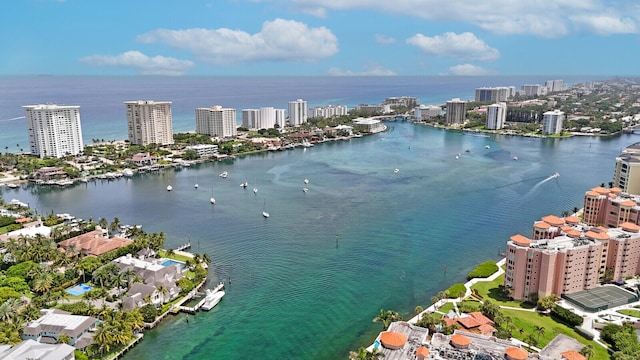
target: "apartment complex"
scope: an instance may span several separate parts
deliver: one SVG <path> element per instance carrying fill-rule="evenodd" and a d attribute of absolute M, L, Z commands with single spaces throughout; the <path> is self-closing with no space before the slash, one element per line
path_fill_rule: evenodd
<path fill-rule="evenodd" d="M 563 91 L 565 90 L 565 86 L 563 80 L 547 80 L 545 84 L 546 90 L 547 88 L 547 93 Z"/>
<path fill-rule="evenodd" d="M 461 101 L 458 97 L 446 102 L 446 124 L 450 125 L 461 124 L 465 122 L 466 118 L 466 101 Z"/>
<path fill-rule="evenodd" d="M 521 85 L 521 89 L 520 94 L 526 96 L 537 96 L 546 95 L 547 92 L 546 87 L 543 86 L 538 84 L 526 84 L 522 86 Z"/>
<path fill-rule="evenodd" d="M 618 188 L 608 189 L 597 187 L 585 192 L 583 220 L 573 215 L 563 218 L 551 215 L 543 217 L 533 224 L 533 230 L 530 238 L 520 234 L 512 236 L 507 243 L 505 284 L 515 299 L 530 299 L 536 296 L 541 297 L 553 294 L 564 295 L 596 287 L 604 280 L 620 281 L 629 276 L 634 276 L 640 272 L 640 197 L 624 193 Z"/>
<path fill-rule="evenodd" d="M 252 129 L 257 130 L 274 128 L 276 124 L 281 128 L 285 126 L 285 120 L 284 109 L 276 109 L 272 107 L 263 107 L 259 109 L 242 109 L 242 126 L 248 129 Z"/>
<path fill-rule="evenodd" d="M 169 145 L 174 143 L 173 136 L 171 106 L 171 102 L 157 102 L 149 100 L 147 101 L 129 101 L 125 102 L 128 126 L 128 138 L 131 144 L 138 145 L 146 145 L 150 144 Z"/>
<path fill-rule="evenodd" d="M 505 102 L 510 100 L 515 94 L 515 87 L 484 87 L 480 88 L 475 88 L 475 101 L 483 102 L 487 101 L 498 102 Z"/>
<path fill-rule="evenodd" d="M 216 137 L 232 137 L 237 135 L 236 110 L 232 108 L 224 108 L 218 105 L 207 108 L 198 108 L 195 110 L 196 122 L 196 133 L 209 135 Z"/>
<path fill-rule="evenodd" d="M 83 143 L 79 110 L 79 106 L 60 106 L 52 104 L 42 104 L 38 105 L 30 105 L 24 106 L 27 125 L 30 149 L 30 154 L 41 158 L 50 157 L 54 157 L 59 158 L 70 155 L 77 155 L 83 151 Z"/>
<path fill-rule="evenodd" d="M 298 100 L 288 102 L 288 121 L 290 126 L 298 126 L 307 122 L 307 101 L 300 99 L 296 99 Z"/>
<path fill-rule="evenodd" d="M 614 186 L 619 187 L 624 192 L 632 194 L 640 195 L 640 142 L 629 146 L 616 158 L 616 162 L 613 180 Z"/>
<path fill-rule="evenodd" d="M 555 134 L 559 134 L 562 132 L 564 117 L 564 112 L 557 110 L 548 111 L 543 114 L 542 127 L 542 133 L 546 135 Z"/>
<path fill-rule="evenodd" d="M 348 115 L 348 107 L 341 105 L 329 105 L 324 107 L 317 107 L 308 109 L 308 117 L 312 118 L 315 117 L 326 118 L 330 118 L 336 116 L 341 116 Z"/>
<path fill-rule="evenodd" d="M 409 107 L 411 108 L 420 105 L 420 102 L 418 98 L 414 97 L 403 96 L 401 97 L 389 97 L 384 100 L 383 105 Z"/>
<path fill-rule="evenodd" d="M 486 129 L 493 130 L 498 130 L 503 128 L 505 124 L 506 120 L 507 106 L 503 101 L 499 103 L 493 104 L 488 106 L 487 110 Z"/>
<path fill-rule="evenodd" d="M 442 114 L 442 109 L 440 106 L 430 105 L 421 105 L 414 108 L 414 118 L 418 121 L 426 121 L 433 117 L 438 116 Z"/>

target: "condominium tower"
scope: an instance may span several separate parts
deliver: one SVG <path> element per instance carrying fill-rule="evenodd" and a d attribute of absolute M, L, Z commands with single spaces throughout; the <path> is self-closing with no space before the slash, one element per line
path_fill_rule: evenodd
<path fill-rule="evenodd" d="M 603 281 L 620 281 L 640 273 L 640 197 L 622 192 L 621 188 L 607 188 L 597 187 L 585 192 L 583 220 L 576 216 L 569 216 L 562 218 L 552 215 L 542 217 L 541 221 L 534 222 L 531 238 L 519 234 L 512 236 L 507 243 L 505 285 L 515 299 L 528 299 L 544 297 L 551 294 L 564 295 L 596 287 Z"/>
<path fill-rule="evenodd" d="M 466 118 L 466 102 L 462 101 L 458 98 L 455 98 L 446 102 L 446 124 L 450 125 L 461 124 L 465 122 Z"/>
<path fill-rule="evenodd" d="M 50 157 L 60 158 L 69 155 L 77 155 L 83 151 L 83 143 L 79 110 L 79 106 L 61 106 L 50 104 L 41 104 L 24 106 L 28 132 L 30 149 L 30 154 L 41 158 Z"/>
<path fill-rule="evenodd" d="M 301 99 L 293 101 L 288 102 L 288 115 L 289 119 L 288 121 L 290 126 L 298 126 L 307 122 L 307 102 Z"/>
<path fill-rule="evenodd" d="M 173 136 L 171 106 L 171 102 L 166 101 L 158 102 L 149 100 L 147 101 L 129 101 L 125 102 L 127 114 L 128 130 L 128 138 L 131 144 L 138 145 L 158 144 L 159 145 L 169 145 L 174 143 Z"/>
<path fill-rule="evenodd" d="M 259 109 L 242 109 L 242 126 L 248 129 L 253 129 L 257 130 L 262 129 L 269 129 L 274 128 L 277 124 L 280 128 L 284 127 L 285 123 L 284 109 L 276 109 L 272 107 L 263 107 Z"/>
<path fill-rule="evenodd" d="M 237 135 L 236 110 L 232 108 L 224 108 L 218 105 L 207 108 L 198 108 L 195 110 L 196 120 L 196 133 L 209 135 L 216 137 L 232 137 Z"/>
<path fill-rule="evenodd" d="M 487 111 L 486 128 L 490 130 L 495 130 L 502 129 L 506 121 L 506 113 L 507 108 L 506 103 L 498 103 L 487 106 Z"/>
<path fill-rule="evenodd" d="M 624 192 L 637 195 L 640 195 L 640 143 L 636 143 L 629 146 L 616 158 L 616 162 L 613 180 L 614 186 L 621 188 Z"/>
<path fill-rule="evenodd" d="M 557 110 L 552 111 L 548 111 L 543 114 L 542 129 L 542 133 L 546 135 L 553 134 L 559 134 L 562 132 L 564 116 L 564 112 Z"/>

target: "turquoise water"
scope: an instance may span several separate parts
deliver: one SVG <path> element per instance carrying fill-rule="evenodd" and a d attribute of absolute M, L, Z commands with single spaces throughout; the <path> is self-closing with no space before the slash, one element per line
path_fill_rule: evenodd
<path fill-rule="evenodd" d="M 169 259 L 165 261 L 160 264 L 165 267 L 173 265 L 178 265 L 182 268 L 186 267 L 185 266 L 185 263 L 182 262 Z"/>
<path fill-rule="evenodd" d="M 145 231 L 165 231 L 169 248 L 192 242 L 192 251 L 209 254 L 212 260 L 210 285 L 226 281 L 226 300 L 210 312 L 190 316 L 188 324 L 184 315 L 171 316 L 156 329 L 145 333 L 145 340 L 126 355 L 125 359 L 239 359 L 248 355 L 268 359 L 346 359 L 349 350 L 370 344 L 383 325 L 371 322 L 381 309 L 395 309 L 410 318 L 416 305 L 427 306 L 430 297 L 456 282 L 463 282 L 468 271 L 484 260 L 497 260 L 509 236 L 519 232 L 529 235 L 533 221 L 547 214 L 557 214 L 581 206 L 586 189 L 611 181 L 615 159 L 622 149 L 639 138 L 629 135 L 612 138 L 537 139 L 500 136 L 480 137 L 399 122 L 389 124 L 389 132 L 349 141 L 326 143 L 308 149 L 263 153 L 225 162 L 203 164 L 178 171 L 171 170 L 124 179 L 80 184 L 68 189 L 25 186 L 18 190 L 2 189 L 4 200 L 15 198 L 28 203 L 40 213 L 69 213 L 82 218 L 118 217 L 123 223 L 142 224 Z M 261 216 L 264 204 L 271 216 L 267 220 Z M 230 174 L 226 180 L 217 176 L 225 169 Z M 213 207 L 209 202 L 212 191 L 218 203 Z M 238 185 L 247 178 L 250 183 L 246 190 Z M 254 179 L 260 192 L 252 193 Z M 557 171 L 561 177 L 548 179 Z M 164 190 L 171 183 L 173 191 Z"/>
<path fill-rule="evenodd" d="M 92 287 L 88 285 L 84 284 L 79 284 L 75 286 L 66 290 L 66 292 L 74 296 L 80 296 L 86 292 L 92 289 Z"/>

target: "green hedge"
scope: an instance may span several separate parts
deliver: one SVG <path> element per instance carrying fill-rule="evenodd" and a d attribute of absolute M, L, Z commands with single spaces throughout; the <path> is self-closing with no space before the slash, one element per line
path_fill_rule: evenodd
<path fill-rule="evenodd" d="M 551 317 L 558 321 L 567 325 L 571 327 L 576 327 L 582 325 L 584 319 L 579 315 L 576 314 L 571 311 L 560 306 L 556 305 L 551 312 Z"/>
<path fill-rule="evenodd" d="M 495 263 L 491 261 L 487 261 L 478 265 L 475 269 L 468 273 L 467 279 L 480 278 L 486 278 L 498 271 L 498 267 Z"/>

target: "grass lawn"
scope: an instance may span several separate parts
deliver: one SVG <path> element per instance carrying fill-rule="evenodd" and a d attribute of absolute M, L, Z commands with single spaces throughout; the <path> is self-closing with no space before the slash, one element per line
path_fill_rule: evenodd
<path fill-rule="evenodd" d="M 529 309 L 535 307 L 534 305 L 526 302 L 521 301 L 511 300 L 500 295 L 499 286 L 503 284 L 504 280 L 504 275 L 501 275 L 493 281 L 489 282 L 479 282 L 472 286 L 472 289 L 476 289 L 483 298 L 482 300 L 486 299 L 490 299 L 495 303 L 500 306 L 506 306 Z"/>
<path fill-rule="evenodd" d="M 467 277 L 468 279 L 477 278 L 487 278 L 498 270 L 498 266 L 492 261 L 488 261 L 478 265 L 475 269 L 468 273 Z"/>
<path fill-rule="evenodd" d="M 512 318 L 515 329 L 512 334 L 513 337 L 524 341 L 528 334 L 534 333 L 537 339 L 537 332 L 534 331 L 534 326 L 538 326 L 544 328 L 544 334 L 540 334 L 540 341 L 537 347 L 542 348 L 546 345 L 558 334 L 564 334 L 575 339 L 584 344 L 591 344 L 595 350 L 595 354 L 594 359 L 609 359 L 609 355 L 606 349 L 594 342 L 586 339 L 572 329 L 565 325 L 554 321 L 551 317 L 534 312 L 505 309 L 501 309 L 502 314 Z M 520 332 L 521 328 L 523 332 L 521 336 Z"/>
<path fill-rule="evenodd" d="M 624 309 L 616 311 L 621 314 L 638 318 L 640 318 L 640 310 Z"/>
<path fill-rule="evenodd" d="M 191 259 L 189 257 L 177 254 L 173 253 L 175 254 L 169 255 L 168 252 L 166 250 L 162 250 L 159 252 L 159 256 L 162 257 L 171 259 L 183 262 L 185 262 L 189 259 Z"/>
<path fill-rule="evenodd" d="M 438 312 L 439 311 L 446 314 L 447 313 L 452 310 L 454 310 L 454 307 L 452 303 L 446 303 L 446 304 L 438 308 Z"/>
<path fill-rule="evenodd" d="M 453 285 L 447 290 L 449 295 L 448 297 L 451 299 L 455 299 L 459 297 L 464 295 L 466 291 L 464 284 L 460 283 L 458 283 Z"/>

